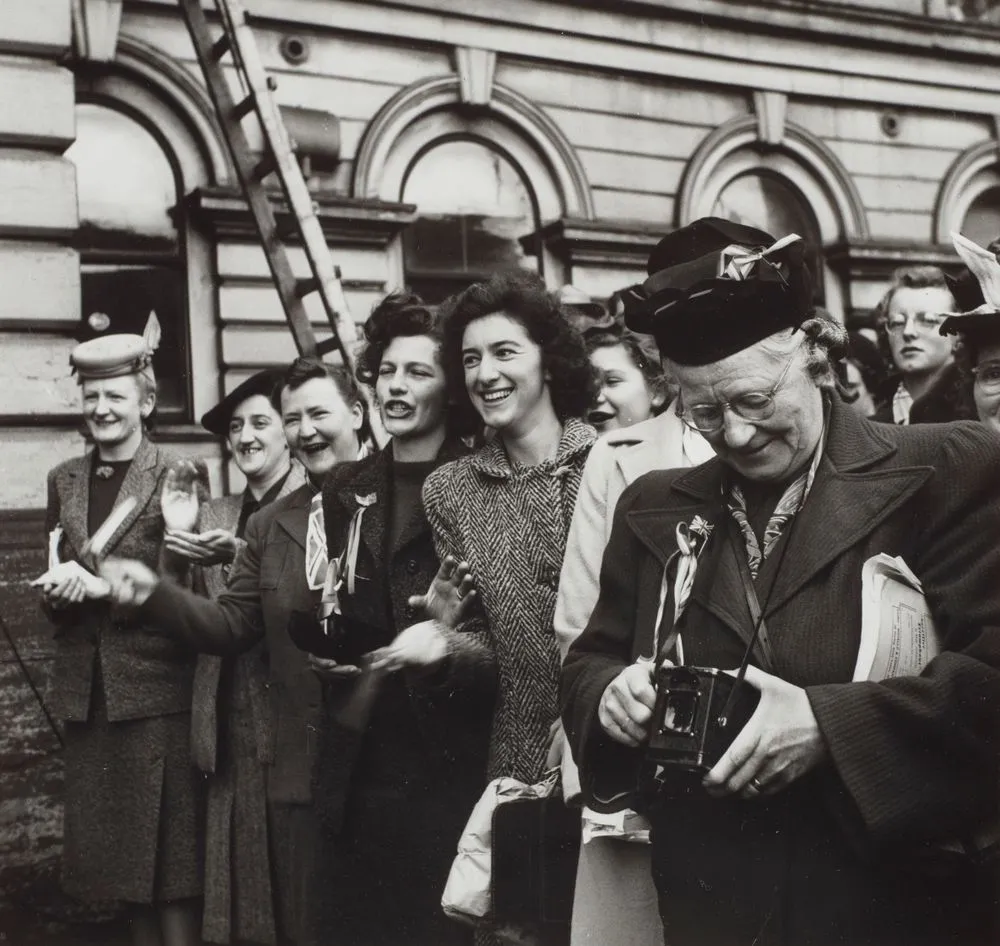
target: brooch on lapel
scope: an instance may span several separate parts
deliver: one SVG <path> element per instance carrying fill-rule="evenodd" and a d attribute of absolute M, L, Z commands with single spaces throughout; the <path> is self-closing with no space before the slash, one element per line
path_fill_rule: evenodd
<path fill-rule="evenodd" d="M 114 470 L 111 466 L 103 465 L 98 465 L 94 471 L 97 478 L 104 480 L 110 479 L 113 476 Z"/>

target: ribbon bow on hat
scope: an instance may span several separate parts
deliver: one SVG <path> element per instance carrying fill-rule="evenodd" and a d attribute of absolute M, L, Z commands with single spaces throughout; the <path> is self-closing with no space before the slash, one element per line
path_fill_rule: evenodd
<path fill-rule="evenodd" d="M 768 247 L 755 252 L 746 247 L 735 244 L 729 245 L 720 252 L 717 274 L 719 278 L 726 278 L 736 280 L 745 280 L 753 278 L 767 278 L 769 273 L 775 274 L 782 282 L 786 281 L 780 267 L 788 262 L 783 259 L 771 259 L 793 244 L 802 244 L 802 238 L 794 233 L 781 238 Z M 760 263 L 766 264 L 770 269 L 760 270 Z"/>

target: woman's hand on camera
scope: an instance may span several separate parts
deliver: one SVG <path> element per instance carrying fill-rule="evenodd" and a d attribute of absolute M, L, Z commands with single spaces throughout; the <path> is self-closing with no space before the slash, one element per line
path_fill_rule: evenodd
<path fill-rule="evenodd" d="M 371 670 L 389 672 L 409 668 L 429 668 L 441 662 L 447 655 L 447 641 L 442 627 L 437 621 L 429 620 L 412 625 L 398 634 L 391 644 L 374 651 L 369 655 Z"/>
<path fill-rule="evenodd" d="M 758 689 L 761 695 L 757 709 L 721 759 L 706 776 L 703 783 L 709 794 L 719 797 L 736 794 L 748 799 L 775 794 L 822 763 L 826 756 L 827 749 L 805 690 L 755 667 L 747 667 L 746 681 Z"/>
<path fill-rule="evenodd" d="M 598 719 L 605 731 L 618 742 L 630 747 L 637 747 L 648 738 L 647 728 L 651 718 L 656 698 L 656 692 L 652 680 L 653 663 L 640 660 L 621 671 L 606 688 L 599 704 Z"/>
<path fill-rule="evenodd" d="M 408 600 L 409 606 L 419 610 L 429 619 L 438 621 L 448 627 L 455 627 L 466 615 L 476 595 L 473 578 L 466 562 L 458 562 L 449 554 L 440 564 L 438 571 L 425 594 L 412 596 Z"/>

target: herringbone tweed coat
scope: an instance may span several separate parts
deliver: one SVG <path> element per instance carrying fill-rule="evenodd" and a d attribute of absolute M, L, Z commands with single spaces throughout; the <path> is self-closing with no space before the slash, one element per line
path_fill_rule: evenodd
<path fill-rule="evenodd" d="M 54 714 L 66 722 L 63 885 L 77 899 L 150 903 L 198 896 L 201 891 L 197 813 L 200 806 L 200 780 L 190 765 L 190 711 L 195 652 L 184 644 L 162 637 L 136 614 L 103 601 L 88 601 L 63 609 L 48 609 L 55 626 L 56 653 L 51 698 Z M 159 496 L 171 457 L 157 445 L 143 439 L 122 482 L 116 502 L 132 497 L 137 503 L 105 548 L 109 554 L 138 560 L 152 568 L 158 567 L 164 526 Z M 88 539 L 89 491 L 93 452 L 62 463 L 48 474 L 47 530 L 60 525 L 64 531 L 59 550 L 61 561 L 77 560 Z"/>
<path fill-rule="evenodd" d="M 478 673 L 495 665 L 499 685 L 490 741 L 489 778 L 507 775 L 532 783 L 543 774 L 550 725 L 558 718 L 557 695 L 560 657 L 552 626 L 556 596 L 567 535 L 587 455 L 597 434 L 579 419 L 567 420 L 555 458 L 531 467 L 512 467 L 499 436 L 475 453 L 439 468 L 428 477 L 423 490 L 424 505 L 440 558 L 448 554 L 470 563 L 482 609 L 478 628 L 449 636 L 449 668 L 458 683 L 473 685 Z"/>

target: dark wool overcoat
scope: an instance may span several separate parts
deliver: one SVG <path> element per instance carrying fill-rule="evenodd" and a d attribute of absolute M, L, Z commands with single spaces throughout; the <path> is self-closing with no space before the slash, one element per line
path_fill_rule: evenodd
<path fill-rule="evenodd" d="M 988 871 L 946 866 L 933 855 L 937 839 L 969 835 L 996 817 L 1000 726 L 1000 442 L 987 427 L 972 422 L 894 428 L 860 420 L 839 403 L 832 403 L 824 453 L 808 500 L 763 567 L 759 581 L 776 674 L 806 690 L 829 754 L 823 766 L 767 800 L 711 800 L 699 786 L 653 807 L 654 869 L 667 941 L 674 946 L 752 943 L 800 946 L 972 943 L 995 942 L 989 930 L 996 912 L 996 878 Z M 606 737 L 596 717 L 601 696 L 611 680 L 640 654 L 650 654 L 662 569 L 675 548 L 675 527 L 699 514 L 716 526 L 702 557 L 683 625 L 687 663 L 729 669 L 739 664 L 753 629 L 734 555 L 746 553 L 729 540 L 721 501 L 724 466 L 714 460 L 688 471 L 658 471 L 638 479 L 620 499 L 602 571 L 600 599 L 588 627 L 570 650 L 563 670 L 561 704 L 568 735 L 591 800 L 631 788 L 641 751 L 623 748 Z M 918 576 L 947 648 L 917 678 L 851 683 L 859 643 L 862 565 L 878 552 L 901 556 Z"/>
<path fill-rule="evenodd" d="M 289 939 L 304 942 L 311 933 L 311 906 L 304 892 L 313 881 L 311 770 L 316 751 L 321 701 L 320 683 L 308 664 L 305 653 L 295 646 L 287 632 L 291 612 L 315 609 L 321 593 L 309 589 L 305 573 L 305 547 L 310 504 L 315 491 L 310 485 L 304 485 L 249 517 L 245 535 L 246 542 L 231 570 L 228 588 L 214 600 L 201 597 L 167 580 L 161 582 L 139 611 L 145 620 L 203 652 L 223 656 L 245 653 L 263 641 L 268 701 L 265 725 L 266 738 L 261 756 L 267 780 L 269 842 L 274 860 L 275 893 L 281 915 L 280 927 Z M 295 817 L 297 827 L 293 836 L 286 823 L 274 820 Z"/>
<path fill-rule="evenodd" d="M 202 937 L 208 942 L 246 941 L 256 943 L 276 942 L 271 863 L 266 818 L 266 761 L 270 754 L 270 720 L 268 708 L 268 670 L 263 640 L 246 653 L 228 658 L 200 653 L 195 673 L 192 712 L 192 756 L 198 770 L 206 774 L 205 869 Z M 236 533 L 245 496 L 238 494 L 209 500 L 199 509 L 198 530 L 224 529 Z M 193 569 L 192 582 L 195 591 L 213 599 L 225 591 L 232 566 L 216 565 Z M 301 466 L 294 463 L 275 501 L 298 489 L 305 482 Z"/>
<path fill-rule="evenodd" d="M 66 722 L 66 758 L 64 884 L 74 895 L 86 899 L 120 899 L 138 902 L 199 895 L 201 888 L 197 832 L 198 780 L 190 765 L 189 731 L 195 652 L 184 643 L 164 638 L 136 614 L 97 600 L 63 609 L 47 609 L 56 626 L 56 651 L 51 703 L 55 714 Z M 164 526 L 159 497 L 170 457 L 144 438 L 122 482 L 117 503 L 131 496 L 137 504 L 106 545 L 106 554 L 138 560 L 154 569 L 158 567 Z M 60 561 L 75 560 L 87 542 L 90 476 L 93 454 L 63 462 L 48 474 L 47 530 L 61 526 Z"/>
<path fill-rule="evenodd" d="M 439 902 L 462 829 L 485 784 L 489 725 L 496 687 L 488 681 L 480 688 L 458 689 L 445 678 L 399 675 L 382 680 L 369 701 L 360 693 L 366 682 L 333 682 L 324 688 L 325 714 L 314 787 L 316 802 L 327 830 L 325 852 L 333 883 L 325 895 L 330 927 L 338 929 L 343 943 L 407 942 L 416 946 L 441 946 L 469 941 L 468 931 L 443 915 Z M 354 594 L 341 589 L 341 612 L 365 638 L 360 647 L 366 652 L 388 644 L 396 634 L 426 617 L 409 604 L 409 597 L 426 593 L 439 567 L 431 530 L 418 498 L 392 547 L 388 547 L 392 501 L 392 444 L 377 454 L 335 467 L 324 484 L 324 509 L 329 553 L 336 556 L 345 548 L 351 519 L 364 503 Z M 436 460 L 439 465 L 466 453 L 460 443 L 445 442 Z"/>
<path fill-rule="evenodd" d="M 451 554 L 470 563 L 483 611 L 469 632 L 452 635 L 449 665 L 458 682 L 491 669 L 498 675 L 497 700 L 491 733 L 489 777 L 512 776 L 530 784 L 543 776 L 550 726 L 558 717 L 557 694 L 560 658 L 553 627 L 555 603 L 566 540 L 587 455 L 596 436 L 592 428 L 576 419 L 568 419 L 554 458 L 532 467 L 511 466 L 499 436 L 472 455 L 448 464 L 429 476 L 424 487 L 424 504 L 440 555 Z"/>

